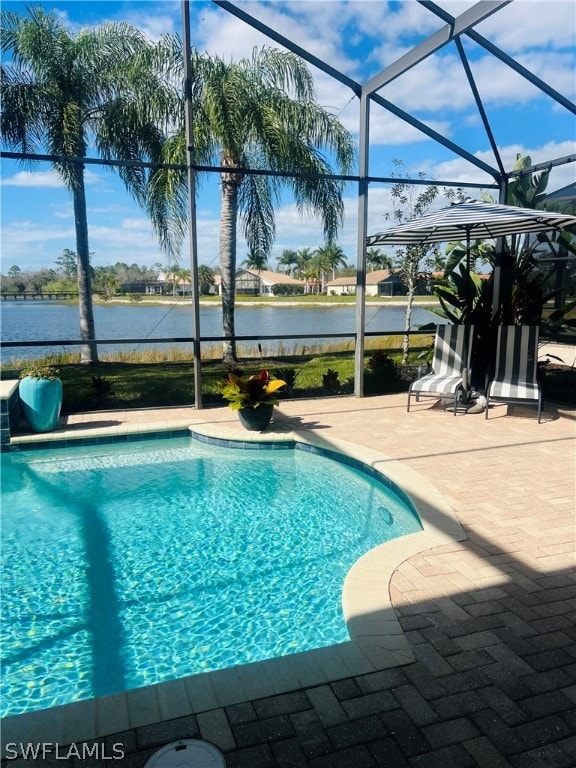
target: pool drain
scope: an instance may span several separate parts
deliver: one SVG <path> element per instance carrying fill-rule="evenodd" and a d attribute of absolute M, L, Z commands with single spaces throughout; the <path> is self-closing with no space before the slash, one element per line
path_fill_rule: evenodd
<path fill-rule="evenodd" d="M 202 740 L 189 739 L 173 742 L 156 751 L 146 762 L 144 768 L 226 768 L 225 758 L 218 748 L 212 744 Z"/>

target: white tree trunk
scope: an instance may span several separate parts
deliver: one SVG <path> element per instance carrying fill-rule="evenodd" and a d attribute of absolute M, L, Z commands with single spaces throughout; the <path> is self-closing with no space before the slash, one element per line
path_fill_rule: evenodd
<path fill-rule="evenodd" d="M 93 312 L 87 217 L 84 178 L 84 166 L 78 163 L 75 167 L 75 181 L 73 189 L 73 203 L 75 222 L 76 246 L 78 262 L 77 277 L 79 296 L 79 315 L 81 340 L 87 343 L 80 345 L 81 364 L 93 364 L 98 363 L 98 354 L 95 339 L 95 329 Z"/>
<path fill-rule="evenodd" d="M 412 262 L 407 265 L 407 271 L 405 284 L 408 290 L 407 297 L 407 303 L 405 313 L 405 322 L 404 329 L 405 333 L 403 338 L 402 351 L 402 365 L 407 367 L 410 344 L 410 338 L 408 334 L 411 328 L 411 319 L 417 278 L 418 262 Z"/>
<path fill-rule="evenodd" d="M 222 174 L 222 194 L 220 244 L 220 258 L 223 334 L 226 339 L 223 343 L 223 362 L 229 364 L 236 363 L 235 322 L 234 324 L 236 277 L 236 231 L 239 177 L 229 174 Z"/>

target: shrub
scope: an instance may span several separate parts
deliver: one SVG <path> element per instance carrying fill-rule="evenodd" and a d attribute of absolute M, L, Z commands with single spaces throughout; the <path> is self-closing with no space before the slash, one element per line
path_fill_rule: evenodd
<path fill-rule="evenodd" d="M 109 380 L 101 376 L 91 376 L 91 387 L 93 396 L 99 400 L 112 396 L 113 394 L 112 386 Z"/>
<path fill-rule="evenodd" d="M 304 295 L 304 286 L 284 284 L 280 283 L 272 287 L 272 292 L 274 296 L 287 296 Z"/>
<path fill-rule="evenodd" d="M 294 368 L 283 368 L 275 371 L 275 376 L 285 382 L 286 389 L 286 393 L 292 394 L 295 388 L 298 371 Z"/>
<path fill-rule="evenodd" d="M 404 388 L 400 367 L 397 364 L 387 353 L 381 350 L 375 350 L 371 355 L 367 364 L 368 369 L 364 378 L 364 390 L 366 394 L 377 394 L 398 391 Z"/>
<path fill-rule="evenodd" d="M 339 379 L 339 373 L 329 368 L 325 374 L 323 374 L 322 378 L 323 388 L 328 391 L 332 392 L 336 391 L 341 388 L 341 383 Z"/>

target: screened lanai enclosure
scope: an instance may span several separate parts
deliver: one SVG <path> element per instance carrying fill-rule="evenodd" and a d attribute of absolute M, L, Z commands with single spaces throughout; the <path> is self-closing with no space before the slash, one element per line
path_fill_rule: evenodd
<path fill-rule="evenodd" d="M 230 60 L 249 45 L 272 46 L 295 55 L 310 68 L 322 103 L 345 122 L 355 142 L 354 168 L 344 173 L 291 172 L 270 163 L 232 169 L 257 186 L 262 178 L 280 183 L 298 177 L 312 189 L 328 179 L 338 182 L 347 194 L 343 206 L 347 239 L 356 267 L 354 326 L 347 335 L 354 343 L 354 395 L 364 396 L 365 340 L 371 334 L 366 312 L 367 239 L 375 232 L 385 229 L 391 216 L 390 189 L 400 182 L 415 193 L 430 187 L 475 198 L 489 195 L 495 203 L 508 203 L 510 185 L 549 173 L 552 194 L 556 177 L 559 192 L 573 184 L 576 158 L 576 109 L 572 68 L 568 54 L 558 53 L 547 65 L 544 53 L 547 31 L 533 44 L 534 56 L 522 55 L 515 36 L 516 21 L 532 14 L 531 5 L 514 0 L 482 0 L 478 3 L 413 0 L 407 3 L 298 3 L 298 23 L 288 24 L 282 10 L 290 4 L 215 0 L 202 4 L 212 25 L 213 41 L 228 35 L 229 46 L 219 39 Z M 230 166 L 199 163 L 193 64 L 203 20 L 198 4 L 183 0 L 179 8 L 183 57 L 186 164 L 165 165 L 187 175 L 187 252 L 180 255 L 190 275 L 192 318 L 190 332 L 169 340 L 189 343 L 193 352 L 195 407 L 202 408 L 202 350 L 205 343 L 230 342 L 230 338 L 207 333 L 201 325 L 199 268 L 205 256 L 204 179 L 225 183 Z M 15 161 L 36 161 L 68 168 L 107 166 L 129 175 L 151 166 L 137 157 L 99 156 L 98 145 L 81 154 L 74 150 L 58 155 L 7 149 L 13 136 L 3 135 L 2 158 Z M 558 240 L 556 249 L 538 245 L 539 268 L 549 271 L 560 296 L 575 265 L 573 248 Z M 493 266 L 494 308 L 506 303 L 513 252 L 503 237 L 495 241 Z M 532 110 L 532 119 L 517 119 L 517 104 L 511 104 L 507 123 L 491 118 L 504 79 L 512 78 L 524 109 Z M 546 140 L 551 156 L 515 168 L 516 159 L 539 141 L 539 127 L 556 125 L 555 141 Z M 314 26 L 333 23 L 340 14 L 348 49 L 315 43 Z M 410 45 L 393 37 L 399 11 L 414 15 L 413 39 Z M 440 119 L 430 100 L 441 94 L 447 105 L 459 102 L 467 108 Z M 418 149 L 408 168 L 394 163 L 409 143 Z M 363 38 L 369 42 L 364 68 L 352 59 Z M 294 212 L 293 229 L 303 201 L 290 199 Z M 249 337 L 262 346 L 272 339 L 264 334 Z M 379 46 L 373 25 L 385 22 Z M 80 346 L 91 340 L 84 338 L 57 342 Z M 118 339 L 94 338 L 95 345 L 104 345 Z M 274 340 L 293 339 L 289 328 Z M 287 197 L 279 195 L 275 204 L 287 205 Z M 28 343 L 47 344 L 41 339 L 27 339 Z M 546 207 L 554 211 L 554 193 Z M 553 15 L 555 2 L 545 4 Z"/>

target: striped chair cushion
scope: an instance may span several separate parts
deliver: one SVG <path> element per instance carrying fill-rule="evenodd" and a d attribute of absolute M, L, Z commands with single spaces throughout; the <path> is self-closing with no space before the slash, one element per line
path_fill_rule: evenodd
<path fill-rule="evenodd" d="M 539 388 L 537 384 L 520 382 L 515 383 L 511 382 L 505 382 L 493 381 L 490 390 L 490 396 L 494 398 L 511 399 L 515 399 L 538 400 L 539 396 Z"/>
<path fill-rule="evenodd" d="M 498 331 L 497 355 L 495 376 L 489 387 L 489 396 L 495 398 L 517 400 L 539 400 L 540 390 L 537 380 L 537 363 L 539 328 L 535 326 L 501 326 Z"/>
<path fill-rule="evenodd" d="M 470 350 L 473 334 L 473 326 L 467 328 L 463 325 L 447 325 L 438 326 L 436 334 L 432 365 L 433 372 L 413 382 L 410 390 L 414 393 L 425 393 L 454 394 L 462 382 L 462 369 L 468 367 L 470 356 Z M 464 354 L 468 336 L 468 354 Z"/>
<path fill-rule="evenodd" d="M 434 374 L 429 374 L 418 380 L 414 385 L 412 389 L 413 392 L 426 392 L 444 394 L 453 394 L 461 383 L 462 379 L 462 375 L 445 376 Z"/>

